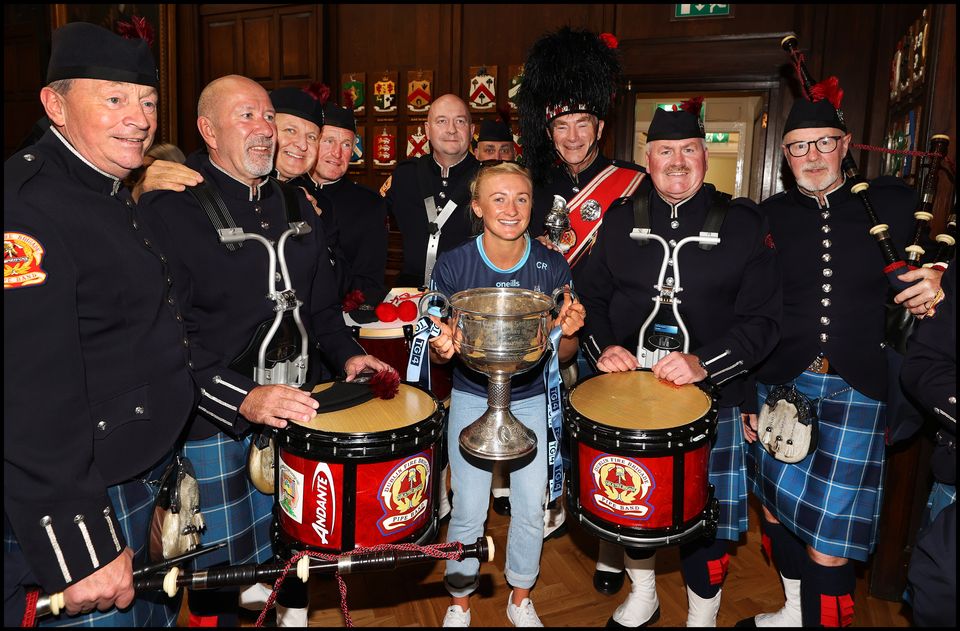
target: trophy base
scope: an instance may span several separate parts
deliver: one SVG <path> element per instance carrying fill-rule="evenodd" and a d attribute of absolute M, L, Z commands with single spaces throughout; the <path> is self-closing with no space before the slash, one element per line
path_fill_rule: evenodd
<path fill-rule="evenodd" d="M 536 436 L 534 432 L 520 423 L 508 408 L 497 408 L 489 407 L 483 415 L 464 429 L 459 436 L 460 445 L 468 454 L 481 459 L 496 461 L 509 460 L 523 457 L 533 452 L 536 448 Z"/>

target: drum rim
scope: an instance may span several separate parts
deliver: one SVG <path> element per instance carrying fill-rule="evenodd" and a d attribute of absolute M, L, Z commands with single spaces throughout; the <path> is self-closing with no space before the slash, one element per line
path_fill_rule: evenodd
<path fill-rule="evenodd" d="M 445 408 L 442 401 L 430 391 L 415 383 L 402 382 L 406 385 L 427 395 L 434 404 L 434 410 L 426 417 L 406 426 L 374 432 L 335 432 L 312 428 L 296 423 L 288 423 L 286 427 L 278 430 L 277 448 L 297 456 L 314 460 L 319 456 L 330 462 L 340 462 L 347 459 L 386 460 L 383 456 L 402 457 L 401 454 L 411 448 L 425 449 L 443 438 Z M 334 453 L 321 449 L 327 446 L 335 447 Z M 329 383 L 334 380 L 326 380 L 317 384 Z"/>
<path fill-rule="evenodd" d="M 715 431 L 719 407 L 716 388 L 712 383 L 701 382 L 693 384 L 708 396 L 710 405 L 704 414 L 683 424 L 661 429 L 634 429 L 612 426 L 585 415 L 572 405 L 571 397 L 582 384 L 592 379 L 606 375 L 620 373 L 597 373 L 582 378 L 567 391 L 564 401 L 564 422 L 571 434 L 571 438 L 592 446 L 605 447 L 602 440 L 633 446 L 651 445 L 643 451 L 655 449 L 672 449 L 672 444 L 682 439 L 685 445 L 699 446 L 700 440 L 692 441 L 687 437 L 697 437 L 702 433 L 704 439 L 710 439 Z M 653 372 L 648 368 L 639 368 L 632 372 Z M 586 440 L 580 438 L 578 434 L 592 434 L 594 440 L 588 436 Z M 590 423 L 593 427 L 585 428 L 580 425 L 581 422 Z"/>
<path fill-rule="evenodd" d="M 708 487 L 707 500 L 703 508 L 695 516 L 683 523 L 660 528 L 641 528 L 621 525 L 602 520 L 591 512 L 584 509 L 580 501 L 579 494 L 574 497 L 572 488 L 568 487 L 566 492 L 567 508 L 580 524 L 599 537 L 609 541 L 641 548 L 659 548 L 686 542 L 701 535 L 705 531 L 716 528 L 716 518 L 715 513 L 718 509 L 718 501 L 715 495 L 715 488 L 711 483 Z M 654 545 L 654 539 L 659 540 L 668 539 L 668 542 Z M 611 527 L 606 528 L 597 522 Z"/>

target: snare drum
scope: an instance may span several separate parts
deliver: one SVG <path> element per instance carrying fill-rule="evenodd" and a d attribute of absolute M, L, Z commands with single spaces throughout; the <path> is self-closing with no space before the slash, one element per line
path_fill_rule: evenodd
<path fill-rule="evenodd" d="M 327 552 L 342 552 L 383 543 L 428 543 L 436 538 L 438 523 L 436 499 L 439 492 L 443 428 L 442 407 L 434 395 L 417 386 L 402 383 L 396 397 L 386 400 L 376 398 L 346 409 L 317 415 L 307 423 L 292 422 L 279 432 L 277 441 L 278 489 L 275 497 L 276 533 L 280 547 L 306 548 Z M 330 388 L 332 381 L 315 386 L 314 393 Z"/>
<path fill-rule="evenodd" d="M 374 356 L 395 368 L 403 380 L 406 374 L 414 328 L 417 320 L 403 321 L 399 319 L 392 322 L 383 322 L 379 321 L 361 325 L 351 319 L 348 313 L 344 313 L 345 322 L 351 329 L 358 342 L 367 353 Z M 431 364 L 431 390 L 440 400 L 448 397 L 452 388 L 452 363 L 443 365 Z M 415 288 L 395 288 L 385 297 L 385 302 L 397 302 L 408 299 L 416 303 L 423 292 Z"/>
<path fill-rule="evenodd" d="M 710 443 L 716 431 L 717 401 L 706 390 L 694 385 L 674 386 L 659 380 L 648 370 L 594 375 L 581 381 L 569 391 L 565 422 L 570 441 L 571 471 L 568 483 L 568 508 L 586 528 L 603 539 L 640 548 L 656 548 L 679 543 L 712 533 L 716 528 L 718 507 L 708 477 Z"/>

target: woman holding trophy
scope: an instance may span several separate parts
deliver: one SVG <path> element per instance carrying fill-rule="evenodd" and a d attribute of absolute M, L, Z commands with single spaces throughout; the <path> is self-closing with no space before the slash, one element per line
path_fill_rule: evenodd
<path fill-rule="evenodd" d="M 577 332 L 584 323 L 585 309 L 570 293 L 571 273 L 561 253 L 549 250 L 527 234 L 533 200 L 530 173 L 514 163 L 507 162 L 481 168 L 471 186 L 471 210 L 484 226 L 481 234 L 439 257 L 431 279 L 431 289 L 452 297 L 453 316 L 447 323 L 431 315 L 441 333 L 430 340 L 431 360 L 444 363 L 459 355 L 453 378 L 448 434 L 453 507 L 447 540 L 473 540 L 482 533 L 487 516 L 493 461 L 508 458 L 512 502 L 505 575 L 513 589 L 507 607 L 507 618 L 516 626 L 542 626 L 528 595 L 538 576 L 543 537 L 544 490 L 548 481 L 548 461 L 559 464 L 558 445 L 548 439 L 548 391 L 557 392 L 544 377 L 551 359 L 540 361 L 548 330 L 553 330 L 554 352 L 561 362 L 572 357 L 577 351 Z M 500 439 L 532 430 L 528 448 L 521 449 L 522 457 L 457 444 L 463 430 L 480 416 L 491 414 L 492 409 L 523 425 L 501 426 L 493 433 Z M 470 626 L 469 598 L 480 582 L 478 562 L 447 562 L 445 581 L 452 600 L 442 626 Z M 457 309 L 459 305 L 479 304 L 495 293 L 517 292 L 509 296 L 513 305 L 539 305 L 518 308 L 527 316 L 504 315 L 503 307 Z M 539 352 L 520 352 L 505 363 L 504 338 L 522 338 L 523 349 L 541 347 Z M 530 335 L 515 321 L 531 316 L 543 320 Z M 564 293 L 558 316 L 551 320 L 548 314 L 554 303 L 545 295 Z M 499 398 L 494 395 L 497 378 L 507 388 Z M 496 409 L 494 398 L 507 402 L 506 409 Z M 474 327 L 469 319 L 486 320 L 482 327 Z M 551 396 L 556 411 L 557 396 Z"/>

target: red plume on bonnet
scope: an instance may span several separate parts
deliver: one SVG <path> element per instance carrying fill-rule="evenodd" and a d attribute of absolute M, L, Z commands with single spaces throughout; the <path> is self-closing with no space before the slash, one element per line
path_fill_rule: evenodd
<path fill-rule="evenodd" d="M 327 85 L 321 82 L 312 82 L 302 90 L 315 99 L 318 100 L 321 105 L 325 105 L 329 98 L 331 91 Z"/>
<path fill-rule="evenodd" d="M 687 112 L 691 114 L 695 117 L 699 117 L 704 99 L 702 96 L 696 96 L 684 101 L 679 104 L 679 109 Z M 675 107 L 675 111 L 677 111 L 676 105 Z"/>
<path fill-rule="evenodd" d="M 617 38 L 611 33 L 606 33 L 606 32 L 599 35 L 600 40 L 610 49 L 617 49 L 619 44 Z"/>
<path fill-rule="evenodd" d="M 117 27 L 118 33 L 123 37 L 129 39 L 142 39 L 146 41 L 148 45 L 152 45 L 154 38 L 154 29 L 145 17 L 131 16 L 131 22 L 118 22 Z"/>
<path fill-rule="evenodd" d="M 810 100 L 814 102 L 826 99 L 837 109 L 839 110 L 844 92 L 840 87 L 837 77 L 832 76 L 812 86 L 809 92 L 810 96 Z"/>

